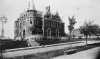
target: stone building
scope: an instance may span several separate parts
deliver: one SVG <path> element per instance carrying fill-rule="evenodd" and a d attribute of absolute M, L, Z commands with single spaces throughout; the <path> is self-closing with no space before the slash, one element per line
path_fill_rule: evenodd
<path fill-rule="evenodd" d="M 38 11 L 34 8 L 30 8 L 26 11 L 20 15 L 20 16 L 15 22 L 15 39 L 22 39 L 20 40 L 24 39 L 22 40 L 29 39 L 34 41 L 34 39 L 39 40 L 44 38 L 49 39 L 54 39 L 52 40 L 57 39 L 61 39 L 59 38 L 64 37 L 65 34 L 64 29 L 64 24 L 61 19 L 58 13 L 54 14 L 52 14 L 50 10 L 50 6 L 46 7 L 46 14 L 42 15 L 44 14 L 40 11 Z"/>
<path fill-rule="evenodd" d="M 42 18 L 41 11 L 39 14 L 39 11 L 33 10 L 28 10 L 18 18 L 16 22 L 15 20 L 15 39 L 16 37 L 23 38 L 36 34 L 42 34 Z"/>
<path fill-rule="evenodd" d="M 45 13 L 43 20 L 44 20 L 43 24 L 44 22 L 44 36 L 53 37 L 59 38 L 65 35 L 64 28 L 64 23 L 62 22 L 60 17 L 58 13 L 54 14 L 51 14 L 50 10 L 47 10 L 46 15 Z M 48 8 L 50 8 L 49 6 Z"/>

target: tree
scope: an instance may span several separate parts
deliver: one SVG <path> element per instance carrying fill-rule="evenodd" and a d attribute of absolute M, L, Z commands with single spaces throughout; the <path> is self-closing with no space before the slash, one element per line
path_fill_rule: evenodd
<path fill-rule="evenodd" d="M 81 34 L 85 34 L 84 35 L 86 38 L 86 46 L 87 44 L 87 38 L 92 35 L 95 35 L 100 34 L 100 27 L 96 24 L 91 23 L 93 22 L 85 22 L 83 26 L 80 26 L 80 30 L 79 28 Z"/>
<path fill-rule="evenodd" d="M 68 30 L 69 30 L 70 35 L 69 40 L 73 39 L 72 38 L 71 34 L 74 28 L 74 26 L 76 22 L 76 18 L 73 16 L 68 18 L 69 22 Z"/>

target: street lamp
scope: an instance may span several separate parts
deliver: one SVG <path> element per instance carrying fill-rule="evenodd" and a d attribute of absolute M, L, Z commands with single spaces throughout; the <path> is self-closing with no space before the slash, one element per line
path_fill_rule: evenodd
<path fill-rule="evenodd" d="M 4 25 L 7 21 L 7 17 L 5 16 L 1 16 L 0 19 L 0 21 L 2 24 L 1 36 L 3 39 L 4 35 Z"/>

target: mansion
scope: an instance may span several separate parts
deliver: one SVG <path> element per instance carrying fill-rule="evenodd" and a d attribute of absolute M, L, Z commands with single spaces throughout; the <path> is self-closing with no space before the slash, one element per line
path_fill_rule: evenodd
<path fill-rule="evenodd" d="M 43 16 L 43 13 L 40 11 L 38 11 L 34 8 L 29 9 L 25 11 L 25 12 L 21 14 L 19 18 L 15 21 L 15 37 L 14 35 L 15 39 L 25 40 L 28 39 L 34 40 L 32 39 L 39 40 L 41 41 L 41 39 L 45 40 L 49 40 L 47 39 L 52 40 L 59 40 L 63 37 L 65 36 L 64 25 L 64 24 L 61 19 L 58 13 L 57 12 L 54 14 L 51 13 L 50 6 L 49 6 L 47 7 L 46 8 L 46 12 Z"/>

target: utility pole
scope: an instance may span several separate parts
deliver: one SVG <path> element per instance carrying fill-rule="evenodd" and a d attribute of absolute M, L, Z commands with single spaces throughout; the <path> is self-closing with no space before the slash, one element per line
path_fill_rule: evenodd
<path fill-rule="evenodd" d="M 4 37 L 4 25 L 7 21 L 7 17 L 3 16 L 1 16 L 0 19 L 0 21 L 2 24 L 1 36 L 3 39 Z"/>

